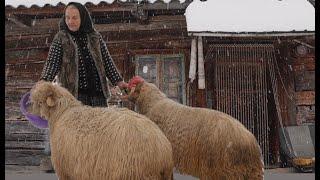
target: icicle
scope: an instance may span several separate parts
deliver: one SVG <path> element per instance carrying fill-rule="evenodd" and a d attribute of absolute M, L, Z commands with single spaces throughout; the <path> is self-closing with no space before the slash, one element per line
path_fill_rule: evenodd
<path fill-rule="evenodd" d="M 197 50 L 196 47 L 197 43 L 195 38 L 192 39 L 191 48 L 191 57 L 190 64 L 189 73 L 189 77 L 191 80 L 192 83 L 195 78 L 196 72 L 196 61 L 197 61 L 196 57 L 197 59 L 196 54 Z"/>
<path fill-rule="evenodd" d="M 205 72 L 204 67 L 203 50 L 202 37 L 200 37 L 202 36 L 198 37 L 198 88 L 201 89 L 205 89 Z"/>

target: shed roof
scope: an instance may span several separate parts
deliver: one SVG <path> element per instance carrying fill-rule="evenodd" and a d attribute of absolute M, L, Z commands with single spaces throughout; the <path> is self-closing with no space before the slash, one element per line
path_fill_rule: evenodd
<path fill-rule="evenodd" d="M 46 5 L 56 6 L 60 4 L 67 4 L 70 2 L 75 1 L 73 0 L 5 0 L 5 5 L 7 6 L 11 6 L 15 8 L 22 6 L 29 8 L 29 7 L 34 6 L 42 7 Z M 183 3 L 187 0 L 78 0 L 76 1 L 83 4 L 90 3 L 97 5 L 101 3 L 106 3 L 110 4 L 117 1 L 124 2 L 145 2 L 152 3 L 159 2 L 157 1 L 168 3 L 172 1 L 180 1 L 180 3 Z"/>
<path fill-rule="evenodd" d="M 195 0 L 187 7 L 185 15 L 187 22 L 187 28 L 189 32 L 232 33 L 248 33 L 252 32 L 257 33 L 263 32 L 270 33 L 288 32 L 315 31 L 315 10 L 312 4 L 305 0 L 281 0 L 283 1 L 275 0 L 215 0 L 205 1 Z"/>

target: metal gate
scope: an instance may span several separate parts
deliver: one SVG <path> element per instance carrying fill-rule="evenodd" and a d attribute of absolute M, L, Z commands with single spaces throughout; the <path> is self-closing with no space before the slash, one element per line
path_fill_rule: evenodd
<path fill-rule="evenodd" d="M 269 166 L 270 153 L 269 142 L 269 125 L 267 99 L 268 88 L 267 77 L 268 60 L 270 63 L 274 57 L 274 47 L 270 44 L 216 44 L 210 46 L 208 53 L 210 59 L 213 59 L 214 69 L 214 87 L 215 97 L 214 97 L 217 110 L 224 112 L 236 118 L 243 124 L 255 135 L 263 153 L 265 166 Z"/>

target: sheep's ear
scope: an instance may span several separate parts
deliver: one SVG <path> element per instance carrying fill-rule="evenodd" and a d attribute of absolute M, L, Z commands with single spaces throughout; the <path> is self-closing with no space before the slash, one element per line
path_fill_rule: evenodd
<path fill-rule="evenodd" d="M 54 101 L 52 96 L 48 96 L 46 102 L 49 107 L 53 107 L 55 105 L 55 101 Z"/>

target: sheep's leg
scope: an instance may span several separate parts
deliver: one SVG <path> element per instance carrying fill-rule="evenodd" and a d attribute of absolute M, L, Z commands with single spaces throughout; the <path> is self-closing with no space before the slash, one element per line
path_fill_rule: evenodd
<path fill-rule="evenodd" d="M 45 144 L 45 148 L 44 152 L 46 156 L 51 156 L 51 152 L 50 141 L 50 133 L 48 129 L 47 129 L 45 133 L 45 141 L 44 146 Z"/>
<path fill-rule="evenodd" d="M 59 173 L 57 172 L 58 179 L 61 180 L 72 180 L 68 177 L 70 176 L 68 176 L 64 173 L 60 172 Z"/>
<path fill-rule="evenodd" d="M 160 175 L 160 179 L 163 180 L 174 180 L 173 177 L 173 172 L 169 170 L 167 171 L 165 170 L 161 172 Z M 151 178 L 154 179 L 154 178 L 155 177 Z"/>
<path fill-rule="evenodd" d="M 222 175 L 216 174 L 215 175 L 211 175 L 207 176 L 209 175 L 204 175 L 199 178 L 201 180 L 230 180 L 232 179 L 228 179 L 226 176 Z"/>
<path fill-rule="evenodd" d="M 45 137 L 44 148 L 45 146 L 44 152 L 44 156 L 41 160 L 40 169 L 43 171 L 48 172 L 52 172 L 54 171 L 53 166 L 51 160 L 51 155 L 50 138 L 50 134 L 48 128 L 45 133 Z"/>
<path fill-rule="evenodd" d="M 71 178 L 66 174 L 68 173 L 66 173 L 62 170 L 60 168 L 56 168 L 56 173 L 58 177 L 59 180 L 71 180 Z"/>

